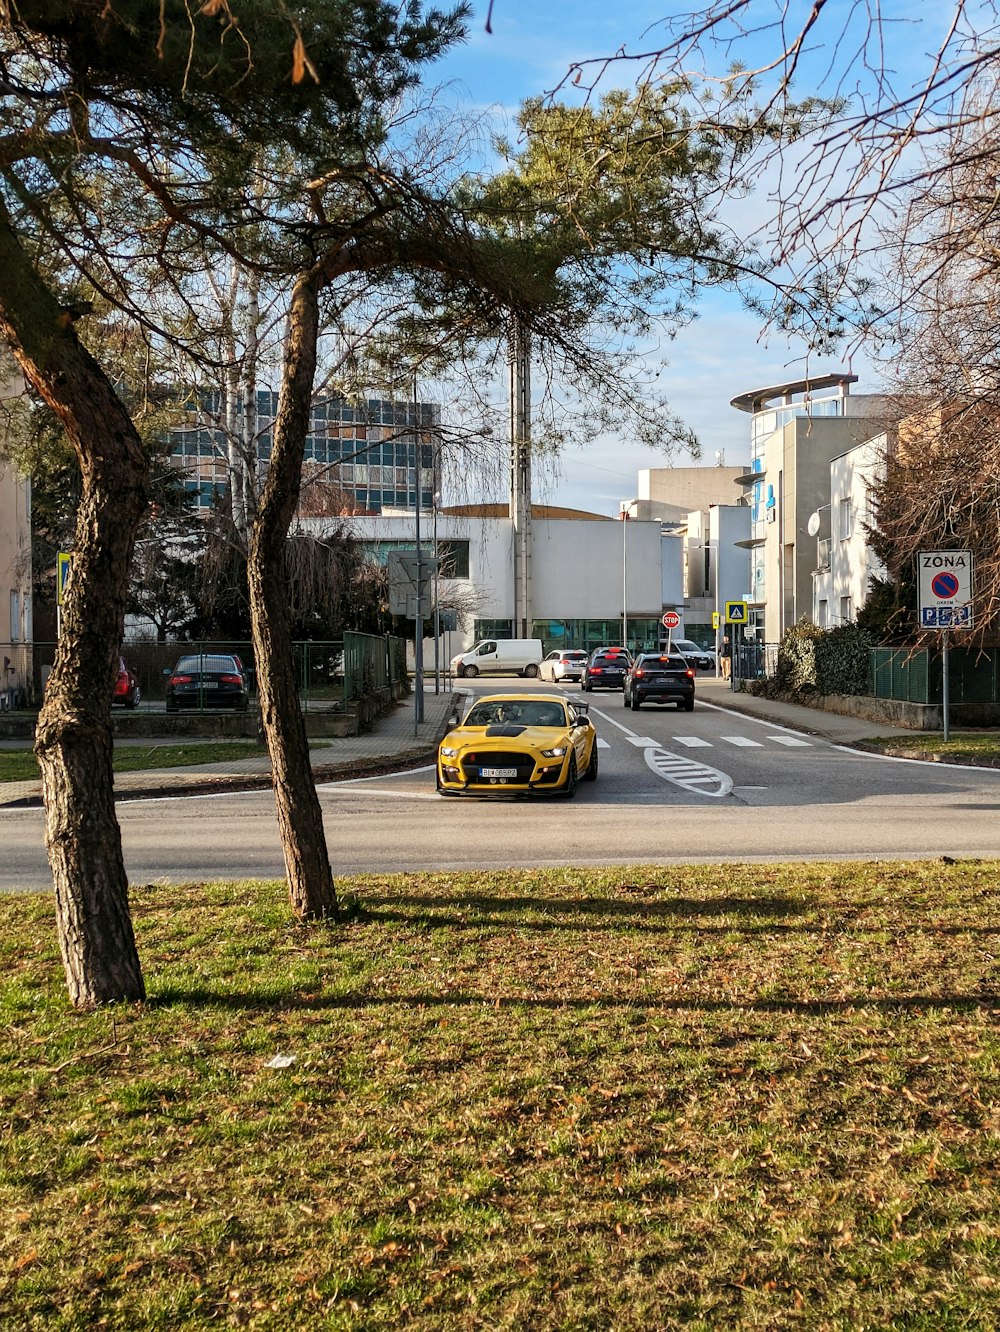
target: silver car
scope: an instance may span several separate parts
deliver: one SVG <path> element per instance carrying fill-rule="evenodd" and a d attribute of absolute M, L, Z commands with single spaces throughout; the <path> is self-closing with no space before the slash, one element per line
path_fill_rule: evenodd
<path fill-rule="evenodd" d="M 551 651 L 541 662 L 539 668 L 539 677 L 553 682 L 582 680 L 588 659 L 588 654 L 581 650 L 563 650 Z"/>

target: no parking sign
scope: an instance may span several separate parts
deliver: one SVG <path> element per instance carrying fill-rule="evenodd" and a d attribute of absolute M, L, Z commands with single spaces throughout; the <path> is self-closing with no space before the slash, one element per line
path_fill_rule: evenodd
<path fill-rule="evenodd" d="M 968 551 L 938 551 L 918 553 L 920 624 L 922 628 L 955 629 L 971 629 L 973 625 L 972 592 L 972 554 Z"/>

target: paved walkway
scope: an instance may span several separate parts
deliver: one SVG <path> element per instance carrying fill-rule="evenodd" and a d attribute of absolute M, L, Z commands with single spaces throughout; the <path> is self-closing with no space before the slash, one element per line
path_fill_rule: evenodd
<path fill-rule="evenodd" d="M 862 741 L 899 735 L 914 735 L 912 729 L 881 720 L 873 721 L 858 717 L 843 715 L 802 705 L 757 697 L 746 692 L 734 692 L 729 682 L 709 677 L 700 677 L 697 682 L 697 698 L 748 716 L 753 716 L 803 733 L 816 735 L 835 743 L 849 746 Z"/>
<path fill-rule="evenodd" d="M 320 780 L 341 779 L 432 762 L 447 720 L 462 692 L 460 684 L 435 695 L 432 686 L 424 694 L 424 721 L 415 723 L 415 697 L 411 693 L 366 734 L 314 742 L 311 749 L 314 772 Z M 703 675 L 697 682 L 697 697 L 703 701 L 841 744 L 851 745 L 863 740 L 913 732 L 882 722 L 871 722 L 794 704 L 758 698 L 746 693 L 734 693 L 727 682 Z M 270 787 L 270 763 L 265 754 L 244 759 L 120 774 L 115 779 L 116 793 L 123 798 L 154 794 L 179 794 Z M 0 805 L 40 804 L 41 793 L 39 781 L 0 783 Z"/>

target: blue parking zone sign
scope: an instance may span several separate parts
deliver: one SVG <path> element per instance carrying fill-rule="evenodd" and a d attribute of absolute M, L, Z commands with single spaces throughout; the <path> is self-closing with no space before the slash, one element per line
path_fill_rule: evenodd
<path fill-rule="evenodd" d="M 72 562 L 72 553 L 61 552 L 57 553 L 57 567 L 56 594 L 57 606 L 61 607 L 64 603 L 66 587 L 71 570 Z"/>
<path fill-rule="evenodd" d="M 973 625 L 971 604 L 952 606 L 921 606 L 921 627 L 942 629 L 953 628 L 971 629 Z"/>

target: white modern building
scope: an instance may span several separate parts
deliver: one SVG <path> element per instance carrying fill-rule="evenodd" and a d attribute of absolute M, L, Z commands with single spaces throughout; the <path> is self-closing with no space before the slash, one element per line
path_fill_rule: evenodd
<path fill-rule="evenodd" d="M 538 637 L 548 650 L 565 646 L 586 649 L 626 641 L 632 649 L 654 648 L 667 636 L 661 621 L 665 611 L 678 611 L 682 621 L 675 634 L 714 646 L 720 635 L 712 618 L 729 600 L 742 598 L 748 579 L 749 558 L 745 542 L 750 530 L 750 509 L 742 504 L 717 502 L 737 490 L 733 478 L 717 468 L 678 470 L 708 474 L 684 490 L 685 499 L 698 498 L 708 507 L 683 512 L 678 520 L 665 521 L 653 506 L 670 501 L 623 501 L 620 518 L 534 503 L 531 512 L 531 612 L 525 633 L 515 621 L 515 530 L 506 504 L 470 505 L 421 513 L 421 549 L 441 559 L 439 606 L 456 610 L 458 625 L 445 645 L 452 654 L 486 638 Z M 412 553 L 415 547 L 415 513 L 398 511 L 376 515 L 354 515 L 347 519 L 299 518 L 299 530 L 321 537 L 331 521 L 347 522 L 353 534 L 383 564 L 391 553 Z M 669 493 L 670 469 L 655 469 L 664 475 L 660 493 Z M 427 605 L 432 605 L 435 590 L 430 587 Z"/>
<path fill-rule="evenodd" d="M 529 637 L 542 638 L 547 650 L 564 646 L 588 649 L 621 641 L 626 618 L 628 639 L 633 646 L 656 646 L 663 610 L 682 606 L 683 539 L 655 520 L 620 520 L 579 511 L 532 505 L 532 610 Z M 457 610 L 458 626 L 446 644 L 453 654 L 483 639 L 517 637 L 514 627 L 514 530 L 505 505 L 451 508 L 421 515 L 421 546 L 430 556 L 436 547 L 441 563 L 440 606 Z M 339 520 L 382 562 L 391 552 L 410 553 L 415 549 L 415 515 L 409 514 L 359 515 Z M 331 520 L 320 518 L 299 519 L 299 530 L 321 537 Z"/>
<path fill-rule="evenodd" d="M 885 569 L 868 544 L 867 536 L 872 517 L 870 499 L 873 485 L 884 473 L 888 434 L 882 433 L 830 460 L 829 500 L 811 516 L 807 531 L 816 535 L 816 550 L 813 592 L 812 619 L 819 628 L 829 628 L 852 622 L 867 598 L 872 577 L 885 577 Z"/>
<path fill-rule="evenodd" d="M 750 503 L 750 533 L 745 543 L 750 555 L 749 583 L 746 594 L 750 630 L 768 642 L 779 642 L 785 631 L 805 615 L 815 619 L 814 575 L 817 570 L 817 538 L 823 530 L 810 531 L 814 514 L 832 514 L 831 467 L 835 459 L 849 457 L 856 448 L 885 433 L 889 416 L 887 400 L 880 395 L 851 395 L 850 387 L 858 377 L 841 372 L 749 391 L 733 399 L 731 405 L 751 415 L 751 465 L 741 479 Z M 859 580 L 841 571 L 846 567 L 838 560 L 838 587 L 850 585 L 848 592 L 826 590 L 827 612 L 834 623 L 853 617 L 864 598 Z M 863 531 L 854 519 L 851 489 L 854 463 L 845 463 L 837 475 L 838 523 L 857 536 Z M 844 545 L 839 553 L 846 558 L 853 546 Z"/>

